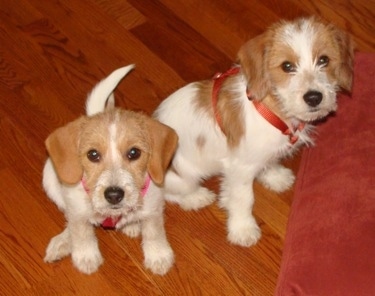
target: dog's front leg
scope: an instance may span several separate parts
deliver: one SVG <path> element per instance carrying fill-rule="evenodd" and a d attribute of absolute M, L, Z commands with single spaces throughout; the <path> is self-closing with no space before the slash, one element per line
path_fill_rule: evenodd
<path fill-rule="evenodd" d="M 164 221 L 162 213 L 158 214 L 155 213 L 142 221 L 142 246 L 144 254 L 145 260 L 145 266 L 151 270 L 154 274 L 164 275 L 170 269 L 174 262 L 174 254 L 167 240 L 165 231 L 164 226 Z"/>
<path fill-rule="evenodd" d="M 252 170 L 242 167 L 233 165 L 225 170 L 221 186 L 220 201 L 220 205 L 227 210 L 228 216 L 227 224 L 228 232 L 228 239 L 231 243 L 246 247 L 256 244 L 261 236 L 261 231 L 255 219 L 252 214 L 252 210 L 254 202 L 253 183 L 255 174 Z"/>
<path fill-rule="evenodd" d="M 95 272 L 103 262 L 103 259 L 99 249 L 97 239 L 95 235 L 94 226 L 87 221 L 79 220 L 68 220 L 68 228 L 71 236 L 72 248 L 72 260 L 75 267 L 82 272 L 88 274 Z"/>

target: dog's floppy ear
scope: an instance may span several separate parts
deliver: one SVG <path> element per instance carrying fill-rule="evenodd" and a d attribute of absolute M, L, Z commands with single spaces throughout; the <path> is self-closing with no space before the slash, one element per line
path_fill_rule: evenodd
<path fill-rule="evenodd" d="M 85 119 L 85 117 L 80 117 L 80 118 L 56 130 L 46 139 L 45 144 L 48 152 L 60 181 L 71 185 L 79 182 L 83 174 L 83 170 L 79 159 L 78 148 L 78 139 L 81 126 Z"/>
<path fill-rule="evenodd" d="M 343 90 L 351 91 L 353 76 L 354 51 L 354 43 L 350 35 L 332 25 L 331 29 L 332 29 L 334 37 L 337 43 L 340 53 L 340 62 L 338 66 L 335 71 L 335 76 L 338 80 L 338 84 Z"/>
<path fill-rule="evenodd" d="M 164 180 L 165 173 L 168 167 L 176 149 L 178 141 L 178 137 L 175 131 L 171 128 L 161 123 L 154 119 L 148 118 L 147 122 L 151 137 L 152 141 L 151 148 L 151 155 L 148 164 L 148 171 L 152 179 L 156 184 L 161 185 Z"/>
<path fill-rule="evenodd" d="M 259 100 L 263 99 L 267 94 L 270 90 L 271 86 L 269 80 L 267 76 L 266 66 L 266 51 L 269 38 L 268 33 L 264 33 L 245 43 L 240 49 L 238 53 L 238 62 L 241 66 L 243 72 L 247 80 L 247 84 L 249 95 Z"/>

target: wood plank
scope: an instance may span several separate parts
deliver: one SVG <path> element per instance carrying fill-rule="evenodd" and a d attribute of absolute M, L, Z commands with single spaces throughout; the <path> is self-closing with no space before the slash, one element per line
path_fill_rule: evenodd
<path fill-rule="evenodd" d="M 133 1 L 132 4 L 147 17 L 147 22 L 131 30 L 132 33 L 145 44 L 164 61 L 173 68 L 178 70 L 178 74 L 187 81 L 198 80 L 196 78 L 205 79 L 214 75 L 218 69 L 225 69 L 231 66 L 232 60 L 228 59 L 197 32 L 180 20 L 165 6 L 159 3 L 137 1 Z M 185 70 L 189 67 L 189 71 Z M 193 77 L 190 73 L 194 73 Z"/>

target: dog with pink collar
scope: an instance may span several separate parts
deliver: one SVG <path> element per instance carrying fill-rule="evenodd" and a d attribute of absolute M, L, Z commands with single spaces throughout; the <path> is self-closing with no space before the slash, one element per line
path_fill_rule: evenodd
<path fill-rule="evenodd" d="M 83 273 L 89 274 L 95 272 L 103 262 L 95 232 L 95 225 L 120 230 L 132 238 L 142 234 L 142 246 L 145 259 L 145 266 L 154 273 L 164 275 L 174 263 L 174 254 L 167 240 L 163 221 L 164 202 L 161 186 L 164 181 L 164 176 L 177 145 L 178 138 L 174 130 L 143 114 L 117 108 L 114 108 L 113 91 L 121 79 L 135 66 L 131 65 L 116 70 L 96 86 L 88 97 L 86 105 L 86 115 L 81 117 L 54 131 L 45 141 L 49 156 L 43 171 L 43 187 L 50 198 L 65 215 L 67 222 L 66 228 L 58 235 L 52 238 L 46 250 L 45 262 L 53 262 L 71 254 L 74 266 Z"/>

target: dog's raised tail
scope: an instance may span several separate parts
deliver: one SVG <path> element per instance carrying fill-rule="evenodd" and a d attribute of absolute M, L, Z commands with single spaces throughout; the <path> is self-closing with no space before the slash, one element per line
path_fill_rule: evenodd
<path fill-rule="evenodd" d="M 105 111 L 106 105 L 110 106 L 114 106 L 114 99 L 113 92 L 118 84 L 136 65 L 132 64 L 127 66 L 120 68 L 114 71 L 108 76 L 102 80 L 96 85 L 88 96 L 86 103 L 86 114 L 89 116 Z"/>

